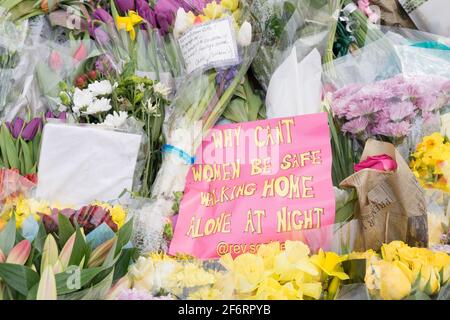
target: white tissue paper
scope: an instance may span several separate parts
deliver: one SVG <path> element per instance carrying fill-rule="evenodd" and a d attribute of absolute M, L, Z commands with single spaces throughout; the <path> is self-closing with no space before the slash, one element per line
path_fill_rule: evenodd
<path fill-rule="evenodd" d="M 65 205 L 80 206 L 88 204 L 94 200 L 105 201 L 117 199 L 125 189 L 131 190 L 136 163 L 141 140 L 140 135 L 126 133 L 91 127 L 84 127 L 65 124 L 57 124 L 49 123 L 44 126 L 38 171 L 38 183 L 36 194 L 38 198 Z"/>
<path fill-rule="evenodd" d="M 322 84 L 321 80 L 322 72 L 321 56 L 317 49 L 313 49 L 301 62 L 297 62 L 297 54 L 295 46 L 289 55 L 275 71 L 270 81 L 267 92 L 266 99 L 267 117 L 272 118 L 285 117 L 309 114 L 321 112 L 321 98 Z"/>

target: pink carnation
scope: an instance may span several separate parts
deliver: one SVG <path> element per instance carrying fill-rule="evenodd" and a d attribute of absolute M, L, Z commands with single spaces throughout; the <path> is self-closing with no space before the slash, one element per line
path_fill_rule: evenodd
<path fill-rule="evenodd" d="M 410 131 L 411 127 L 411 124 L 407 121 L 402 121 L 400 122 L 382 122 L 378 124 L 374 129 L 373 127 L 372 133 L 378 135 L 382 135 L 388 137 L 400 138 L 408 135 Z"/>
<path fill-rule="evenodd" d="M 390 106 L 389 111 L 389 117 L 391 121 L 397 122 L 413 116 L 415 112 L 415 106 L 409 101 L 405 101 L 403 102 L 395 103 Z"/>

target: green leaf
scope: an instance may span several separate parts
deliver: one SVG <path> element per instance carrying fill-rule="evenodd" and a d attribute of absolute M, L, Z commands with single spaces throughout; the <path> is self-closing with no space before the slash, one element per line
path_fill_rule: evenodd
<path fill-rule="evenodd" d="M 441 288 L 437 297 L 437 300 L 450 300 L 450 283 L 447 284 Z"/>
<path fill-rule="evenodd" d="M 135 248 L 131 248 L 127 249 L 123 249 L 117 262 L 115 265 L 114 269 L 114 278 L 113 280 L 115 281 L 121 278 L 127 274 L 130 264 L 134 262 L 137 257 L 138 253 L 137 249 Z"/>
<path fill-rule="evenodd" d="M 365 283 L 366 267 L 366 259 L 353 259 L 351 260 L 347 260 L 342 262 L 342 265 L 345 273 L 349 276 L 350 280 L 345 280 L 344 284 Z"/>
<path fill-rule="evenodd" d="M 21 294 L 27 296 L 30 289 L 39 282 L 39 275 L 34 271 L 30 268 L 22 265 L 5 263 L 0 263 L 0 276 L 7 285 Z"/>
<path fill-rule="evenodd" d="M 133 227 L 133 219 L 131 219 L 125 223 L 119 231 L 118 234 L 117 244 L 115 250 L 115 257 L 119 253 L 126 244 L 130 241 L 132 233 Z"/>
<path fill-rule="evenodd" d="M 110 269 L 108 275 L 101 281 L 93 286 L 83 290 L 67 294 L 58 298 L 61 300 L 103 300 L 111 287 L 113 282 L 113 269 Z"/>
<path fill-rule="evenodd" d="M 40 253 L 42 253 L 45 240 L 47 236 L 47 232 L 46 232 L 44 224 L 41 222 L 39 225 L 38 233 L 37 234 L 33 242 L 33 247 Z"/>
<path fill-rule="evenodd" d="M 57 274 L 56 277 L 56 284 L 58 295 L 62 295 L 76 291 L 87 285 L 104 269 L 100 267 L 84 269 L 80 270 L 80 268 L 76 267 L 71 267 L 66 272 Z"/>
<path fill-rule="evenodd" d="M 404 300 L 431 300 L 431 298 L 429 296 L 422 292 L 420 291 L 418 291 L 413 294 L 405 298 Z"/>
<path fill-rule="evenodd" d="M 76 228 L 76 236 L 74 245 L 71 256 L 69 260 L 69 266 L 74 265 L 79 265 L 83 258 L 84 257 L 86 262 L 88 260 L 86 256 L 88 253 L 88 246 L 82 233 L 80 228 Z"/>
<path fill-rule="evenodd" d="M 6 150 L 6 154 L 8 161 L 9 164 L 11 168 L 15 168 L 19 169 L 20 165 L 18 153 L 18 151 L 15 144 L 13 140 L 13 138 L 9 131 L 5 131 L 3 138 L 4 138 L 4 142 Z M 5 126 L 6 127 L 4 123 L 3 126 Z"/>
<path fill-rule="evenodd" d="M 72 235 L 76 231 L 74 227 L 72 225 L 70 221 L 67 217 L 60 213 L 58 215 L 58 228 L 59 244 L 61 248 L 62 248 L 67 241 Z"/>
<path fill-rule="evenodd" d="M 16 237 L 16 222 L 15 215 L 13 212 L 12 216 L 4 230 L 0 233 L 0 248 L 5 255 L 8 255 L 10 251 L 14 246 L 15 241 Z"/>
<path fill-rule="evenodd" d="M 1 127 L 0 132 L 0 148 L 2 160 L 3 163 L 6 168 L 10 168 L 10 166 L 8 162 L 6 147 L 6 138 L 5 138 L 9 131 L 9 130 L 4 123 Z"/>
<path fill-rule="evenodd" d="M 33 169 L 33 160 L 31 151 L 28 145 L 23 139 L 19 138 L 23 154 L 24 164 L 24 173 L 26 174 L 31 173 L 32 167 Z"/>

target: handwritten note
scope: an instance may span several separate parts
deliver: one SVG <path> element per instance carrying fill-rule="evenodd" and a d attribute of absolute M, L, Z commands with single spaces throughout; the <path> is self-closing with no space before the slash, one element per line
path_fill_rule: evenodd
<path fill-rule="evenodd" d="M 219 126 L 215 127 L 204 140 L 196 155 L 196 163 L 192 166 L 187 178 L 186 187 L 169 252 L 171 254 L 182 253 L 201 258 L 215 258 L 227 253 L 235 255 L 247 252 L 255 253 L 260 244 L 272 241 L 301 240 L 308 243 L 308 236 L 321 237 L 320 231 L 325 227 L 334 224 L 335 202 L 331 178 L 331 166 L 332 162 L 329 131 L 326 112 L 309 115 Z"/>
<path fill-rule="evenodd" d="M 237 46 L 230 17 L 201 24 L 190 29 L 178 40 L 183 58 L 186 66 L 187 72 L 190 73 L 199 69 L 204 69 L 218 67 L 227 67 L 237 64 L 239 61 Z"/>

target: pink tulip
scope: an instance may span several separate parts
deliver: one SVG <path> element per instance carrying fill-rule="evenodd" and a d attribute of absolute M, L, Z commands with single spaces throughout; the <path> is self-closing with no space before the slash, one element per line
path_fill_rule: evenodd
<path fill-rule="evenodd" d="M 389 156 L 385 154 L 382 155 L 372 156 L 367 157 L 367 159 L 355 165 L 354 168 L 355 172 L 362 171 L 360 170 L 367 169 L 373 169 L 381 171 L 395 171 L 397 168 L 397 164 L 395 160 L 394 160 Z"/>
<path fill-rule="evenodd" d="M 79 62 L 83 60 L 87 57 L 88 54 L 86 46 L 85 47 L 84 43 L 81 43 L 77 50 L 76 51 L 73 56 L 74 59 Z"/>
<path fill-rule="evenodd" d="M 31 244 L 29 240 L 23 240 L 17 244 L 10 252 L 6 260 L 6 263 L 24 265 L 26 261 L 27 261 L 31 251 Z"/>
<path fill-rule="evenodd" d="M 76 233 L 74 233 L 67 241 L 60 253 L 59 257 L 59 261 L 60 261 L 63 268 L 63 270 L 67 269 L 72 252 L 74 246 L 76 235 Z"/>

